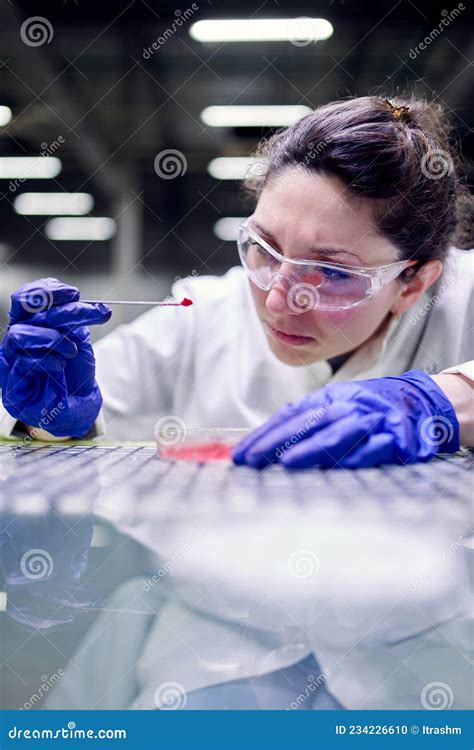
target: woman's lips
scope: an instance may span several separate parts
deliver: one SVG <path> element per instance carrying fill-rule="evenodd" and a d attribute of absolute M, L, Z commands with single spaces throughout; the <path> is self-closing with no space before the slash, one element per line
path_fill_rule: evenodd
<path fill-rule="evenodd" d="M 283 342 L 292 346 L 299 346 L 307 344 L 315 340 L 314 337 L 303 336 L 290 334 L 280 330 L 276 328 L 265 322 L 266 329 L 272 337 Z"/>

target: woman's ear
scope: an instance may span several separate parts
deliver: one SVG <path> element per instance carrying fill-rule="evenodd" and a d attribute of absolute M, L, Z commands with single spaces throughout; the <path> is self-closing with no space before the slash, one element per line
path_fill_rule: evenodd
<path fill-rule="evenodd" d="M 391 311 L 394 315 L 404 313 L 413 306 L 429 287 L 433 285 L 441 275 L 443 268 L 442 262 L 438 260 L 431 260 L 422 265 L 421 267 L 407 283 L 401 285 L 396 300 L 392 306 Z"/>

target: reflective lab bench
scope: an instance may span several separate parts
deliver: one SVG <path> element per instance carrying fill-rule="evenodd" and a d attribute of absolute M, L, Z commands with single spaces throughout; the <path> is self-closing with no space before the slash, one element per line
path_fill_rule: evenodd
<path fill-rule="evenodd" d="M 325 680 L 342 705 L 352 708 L 419 708 L 425 688 L 435 682 L 448 686 L 447 707 L 470 708 L 473 611 L 469 607 L 469 566 L 472 562 L 472 454 L 438 457 L 427 464 L 351 471 L 285 471 L 276 465 L 260 471 L 222 461 L 203 463 L 158 457 L 155 445 L 41 444 L 11 442 L 0 445 L 0 560 L 3 579 L 0 597 L 0 708 L 156 708 L 158 685 L 176 684 L 191 693 L 204 685 L 226 683 L 247 676 L 276 673 L 314 653 L 319 671 L 313 680 Z"/>

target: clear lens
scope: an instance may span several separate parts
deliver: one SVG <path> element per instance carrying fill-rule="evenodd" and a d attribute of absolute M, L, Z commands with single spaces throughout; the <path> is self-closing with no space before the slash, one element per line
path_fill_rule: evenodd
<path fill-rule="evenodd" d="M 371 284 L 369 277 L 344 270 L 330 267 L 320 266 L 300 265 L 280 262 L 255 240 L 242 229 L 239 239 L 239 252 L 242 263 L 253 283 L 263 290 L 269 290 L 277 279 L 285 279 L 290 292 L 292 287 L 307 289 L 307 298 L 311 298 L 316 302 L 311 306 L 323 309 L 343 309 L 360 304 L 367 300 L 370 292 Z M 310 294 L 312 288 L 315 294 Z"/>

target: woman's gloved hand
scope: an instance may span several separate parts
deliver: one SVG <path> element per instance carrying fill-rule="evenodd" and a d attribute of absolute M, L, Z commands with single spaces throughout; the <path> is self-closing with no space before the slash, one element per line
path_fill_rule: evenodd
<path fill-rule="evenodd" d="M 429 460 L 436 452 L 452 453 L 459 449 L 459 425 L 453 406 L 433 379 L 422 371 L 412 370 L 400 376 L 331 384 L 303 398 L 299 403 L 289 404 L 278 411 L 269 421 L 247 437 L 234 449 L 233 459 L 236 464 L 246 464 L 259 468 L 276 461 L 288 468 L 333 467 L 348 468 L 367 467 L 387 463 L 403 464 Z"/>
<path fill-rule="evenodd" d="M 102 397 L 95 379 L 95 361 L 87 325 L 106 323 L 111 315 L 111 310 L 103 304 L 88 304 L 79 302 L 80 293 L 76 287 L 66 285 L 53 278 L 45 278 L 23 285 L 12 295 L 8 329 L 0 347 L 0 382 L 3 405 L 12 416 L 30 426 L 43 428 L 57 437 L 82 437 L 89 432 L 101 408 Z"/>

